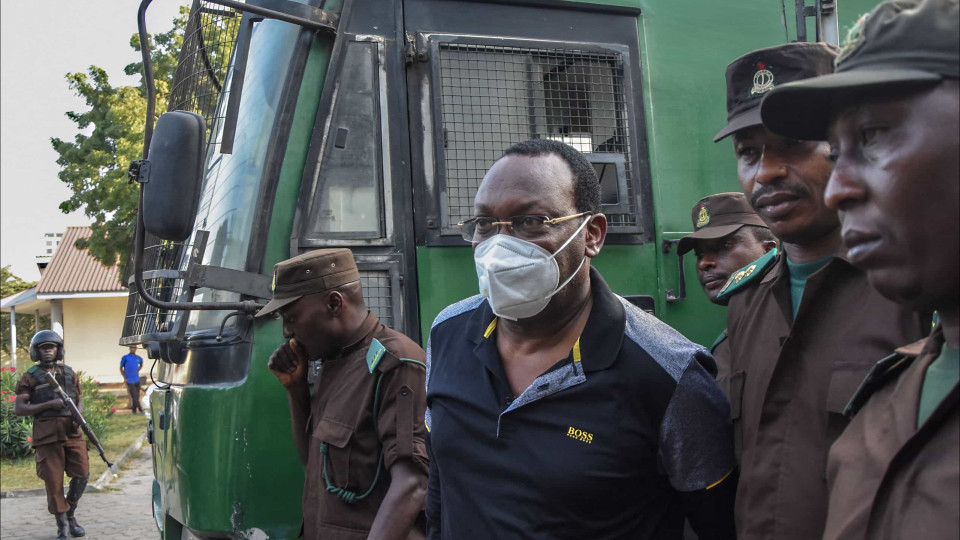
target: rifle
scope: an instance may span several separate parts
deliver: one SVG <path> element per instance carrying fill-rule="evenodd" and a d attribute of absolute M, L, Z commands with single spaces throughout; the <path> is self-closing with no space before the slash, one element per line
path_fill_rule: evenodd
<path fill-rule="evenodd" d="M 76 405 L 60 386 L 51 372 L 45 372 L 45 375 L 53 388 L 58 394 L 63 403 L 67 406 L 74 420 L 81 428 L 87 437 L 96 447 L 102 459 L 110 469 L 114 466 L 106 458 L 100 442 L 83 417 Z"/>

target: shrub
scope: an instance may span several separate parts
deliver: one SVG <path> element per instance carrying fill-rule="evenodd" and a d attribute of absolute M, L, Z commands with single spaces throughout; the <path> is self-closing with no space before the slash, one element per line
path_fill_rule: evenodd
<path fill-rule="evenodd" d="M 15 386 L 19 378 L 14 368 L 0 368 L 0 419 L 0 457 L 12 459 L 28 456 L 33 452 L 31 445 L 33 419 L 29 417 L 16 416 L 14 412 L 15 402 Z M 102 393 L 97 383 L 89 377 L 84 376 L 79 370 L 76 375 L 80 378 L 82 397 L 84 408 L 83 414 L 88 425 L 101 441 L 109 428 L 108 418 L 114 413 L 116 397 L 111 395 Z"/>
<path fill-rule="evenodd" d="M 32 420 L 28 417 L 22 417 L 14 415 L 15 399 L 15 388 L 18 378 L 15 367 L 2 367 L 0 371 L 0 457 L 11 459 L 23 457 L 32 454 L 31 440 L 32 430 Z"/>
<path fill-rule="evenodd" d="M 98 383 L 91 378 L 84 375 L 81 370 L 76 373 L 80 379 L 84 406 L 83 415 L 88 425 L 101 442 L 109 430 L 108 418 L 117 410 L 114 406 L 117 398 L 112 395 L 103 393 Z M 88 441 L 88 448 L 94 448 Z"/>

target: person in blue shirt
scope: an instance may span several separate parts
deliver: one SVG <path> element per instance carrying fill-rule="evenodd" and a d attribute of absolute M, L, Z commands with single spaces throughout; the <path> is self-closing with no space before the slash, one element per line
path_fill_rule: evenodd
<path fill-rule="evenodd" d="M 140 412 L 144 412 L 140 400 L 141 385 L 139 372 L 143 364 L 143 359 L 136 354 L 137 348 L 134 344 L 129 347 L 129 354 L 123 356 L 120 363 L 120 371 L 126 384 L 130 400 L 130 408 L 133 413 Z"/>

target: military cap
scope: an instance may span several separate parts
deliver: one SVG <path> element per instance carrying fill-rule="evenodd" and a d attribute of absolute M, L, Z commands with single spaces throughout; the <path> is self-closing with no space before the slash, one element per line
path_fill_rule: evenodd
<path fill-rule="evenodd" d="M 353 282 L 359 281 L 360 277 L 351 249 L 339 248 L 314 250 L 276 264 L 273 271 L 273 280 L 272 285 L 273 299 L 257 313 L 257 317 L 269 314 L 307 295 L 326 291 Z"/>
<path fill-rule="evenodd" d="M 694 248 L 696 240 L 721 238 L 734 233 L 745 225 L 752 225 L 767 228 L 767 226 L 756 213 L 742 193 L 736 192 L 726 192 L 707 196 L 699 200 L 692 210 L 692 220 L 695 232 L 682 238 L 678 245 L 678 254 L 683 254 Z"/>
<path fill-rule="evenodd" d="M 761 99 L 769 92 L 780 85 L 787 83 L 831 73 L 837 49 L 830 45 L 818 42 L 797 42 L 761 49 L 750 52 L 736 59 L 726 69 L 728 124 L 714 136 L 714 143 L 741 129 L 762 124 L 760 112 Z"/>
<path fill-rule="evenodd" d="M 773 132 L 795 138 L 811 140 L 826 140 L 828 126 L 835 100 L 840 96 L 854 97 L 881 89 L 894 91 L 916 89 L 934 85 L 946 78 L 958 78 L 960 70 L 960 10 L 958 0 L 888 0 L 861 18 L 851 29 L 836 61 L 835 73 L 779 87 L 762 101 L 762 122 Z"/>

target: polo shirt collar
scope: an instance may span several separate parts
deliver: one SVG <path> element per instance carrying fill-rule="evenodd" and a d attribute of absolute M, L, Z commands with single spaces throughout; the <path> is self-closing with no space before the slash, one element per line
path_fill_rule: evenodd
<path fill-rule="evenodd" d="M 597 371 L 609 368 L 618 356 L 622 343 L 625 327 L 625 311 L 619 299 L 611 290 L 597 270 L 591 266 L 590 270 L 591 290 L 593 301 L 590 315 L 580 338 L 581 365 L 585 371 Z M 468 339 L 473 344 L 476 355 L 488 363 L 487 367 L 494 373 L 502 373 L 498 355 L 481 350 L 488 346 L 492 346 L 495 352 L 495 345 L 490 339 L 493 335 L 492 323 L 497 318 L 486 300 L 471 315 L 467 325 Z M 489 365 L 491 361 L 497 365 Z"/>

